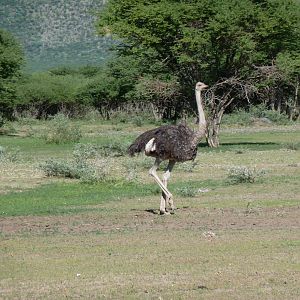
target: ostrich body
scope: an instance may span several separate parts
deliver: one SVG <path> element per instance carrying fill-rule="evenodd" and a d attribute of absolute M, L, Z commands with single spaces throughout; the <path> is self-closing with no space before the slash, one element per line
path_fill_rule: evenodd
<path fill-rule="evenodd" d="M 160 207 L 160 214 L 166 214 L 170 213 L 165 209 L 169 204 L 171 208 L 171 212 L 174 212 L 173 196 L 168 189 L 167 186 L 168 179 L 170 178 L 171 172 L 176 162 L 182 162 L 195 159 L 197 152 L 197 148 L 199 141 L 206 135 L 206 122 L 201 99 L 201 91 L 208 87 L 204 83 L 198 82 L 195 88 L 196 99 L 198 111 L 198 130 L 194 131 L 182 124 L 178 125 L 166 125 L 147 131 L 140 135 L 128 148 L 128 152 L 132 157 L 136 153 L 144 151 L 147 156 L 155 157 L 156 159 L 153 167 L 149 170 L 149 174 L 154 177 L 155 180 L 160 187 L 162 192 Z M 170 160 L 162 179 L 162 181 L 158 176 L 156 171 L 163 160 Z"/>

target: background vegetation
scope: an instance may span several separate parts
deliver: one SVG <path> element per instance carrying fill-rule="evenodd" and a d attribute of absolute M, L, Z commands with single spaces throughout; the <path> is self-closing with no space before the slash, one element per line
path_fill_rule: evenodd
<path fill-rule="evenodd" d="M 95 34 L 95 28 L 96 12 L 100 9 L 105 1 L 99 0 L 86 0 L 82 1 L 66 0 L 1 0 L 0 9 L 0 28 L 4 28 L 14 34 L 22 44 L 27 58 L 26 70 L 31 72 L 36 71 L 43 71 L 61 65 L 68 65 L 75 66 L 88 64 L 101 64 L 108 58 L 108 49 L 111 43 L 109 39 L 100 37 Z"/>
<path fill-rule="evenodd" d="M 46 72 L 20 75 L 22 57 L 11 71 L 9 86 L 6 90 L 7 100 L 2 101 L 2 114 L 7 118 L 15 118 L 26 114 L 39 118 L 46 118 L 61 112 L 71 117 L 82 116 L 92 110 L 97 111 L 102 118 L 109 119 L 117 112 L 152 115 L 156 121 L 174 121 L 180 118 L 195 115 L 194 84 L 201 79 L 211 87 L 205 94 L 205 107 L 208 118 L 208 144 L 213 147 L 219 146 L 219 133 L 224 113 L 243 111 L 248 112 L 257 104 L 265 113 L 259 117 L 266 121 L 295 120 L 299 119 L 300 35 L 300 16 L 299 2 L 294 0 L 254 1 L 247 0 L 239 1 L 166 1 L 125 1 L 111 0 L 103 6 L 98 16 L 97 30 L 100 35 L 111 39 L 112 58 L 106 61 L 105 65 L 79 67 L 63 66 L 50 69 Z M 12 49 L 2 41 L 2 47 L 12 58 L 21 55 L 18 45 Z M 52 32 L 48 42 L 60 41 L 58 33 Z M 64 12 L 73 16 L 67 3 Z M 75 33 L 67 32 L 71 39 L 76 37 Z M 94 8 L 93 3 L 89 1 L 86 7 Z M 5 55 L 3 51 L 0 60 L 5 61 Z M 55 28 L 61 29 L 59 22 Z M 15 45 L 19 43 L 11 37 Z"/>

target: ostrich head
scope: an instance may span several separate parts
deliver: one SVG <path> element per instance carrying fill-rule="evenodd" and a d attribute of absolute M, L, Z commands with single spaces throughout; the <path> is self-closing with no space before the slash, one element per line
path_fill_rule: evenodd
<path fill-rule="evenodd" d="M 208 85 L 205 84 L 201 82 L 197 82 L 195 89 L 198 91 L 204 90 L 204 89 L 208 88 Z"/>

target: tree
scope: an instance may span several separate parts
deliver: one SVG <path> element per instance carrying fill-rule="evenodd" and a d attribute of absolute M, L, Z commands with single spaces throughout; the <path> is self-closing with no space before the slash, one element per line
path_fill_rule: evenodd
<path fill-rule="evenodd" d="M 122 105 L 133 99 L 133 92 L 135 84 L 138 80 L 140 72 L 137 60 L 131 56 L 120 56 L 107 64 L 104 68 L 93 77 L 91 78 L 91 82 L 81 90 L 77 98 L 81 103 L 90 104 L 99 109 L 102 116 L 108 119 L 110 118 L 110 112 L 114 109 L 122 106 Z"/>
<path fill-rule="evenodd" d="M 236 78 L 240 81 L 244 81 L 251 77 L 255 70 L 255 66 L 271 66 L 281 53 L 299 53 L 300 45 L 300 33 L 299 18 L 300 4 L 295 0 L 192 0 L 188 1 L 180 0 L 111 0 L 100 14 L 98 31 L 101 35 L 109 34 L 119 41 L 118 54 L 135 56 L 143 67 L 143 72 L 153 77 L 160 77 L 164 74 L 178 78 L 184 99 L 192 99 L 194 83 L 200 80 L 212 86 L 216 83 L 223 82 L 230 78 Z M 226 96 L 230 90 L 235 89 L 226 84 L 222 89 L 218 88 L 219 100 L 222 95 Z M 217 103 L 212 109 L 223 111 L 227 106 L 222 106 L 223 101 Z M 243 99 L 235 96 L 235 100 L 243 101 Z M 215 124 L 220 122 L 216 120 L 210 124 Z M 218 132 L 213 129 L 208 132 Z"/>
<path fill-rule="evenodd" d="M 299 96 L 300 74 L 300 52 L 285 52 L 281 53 L 277 56 L 276 63 L 280 72 L 281 72 L 281 77 L 284 83 L 288 87 L 285 90 L 287 101 L 286 105 L 288 109 L 289 120 L 298 119 L 300 116 L 300 103 Z"/>
<path fill-rule="evenodd" d="M 177 113 L 179 108 L 182 104 L 180 100 L 181 97 L 180 86 L 176 79 L 177 78 L 163 79 L 156 78 L 150 77 L 141 77 L 135 86 L 133 96 L 145 105 L 146 104 L 150 105 L 155 120 L 169 119 L 176 118 Z"/>
<path fill-rule="evenodd" d="M 16 83 L 21 74 L 20 72 L 22 65 L 24 61 L 24 56 L 20 45 L 14 37 L 8 32 L 0 28 L 0 113 L 7 117 L 11 117 L 12 112 L 16 101 Z"/>

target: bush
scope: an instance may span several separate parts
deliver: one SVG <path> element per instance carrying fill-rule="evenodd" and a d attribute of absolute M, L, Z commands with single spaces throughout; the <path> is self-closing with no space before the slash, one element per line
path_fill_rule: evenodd
<path fill-rule="evenodd" d="M 73 142 L 78 142 L 82 136 L 81 130 L 80 130 L 79 126 L 72 123 L 71 122 L 64 114 L 58 113 L 60 114 L 55 115 L 51 121 L 48 123 L 50 123 L 46 132 L 44 136 L 43 137 L 47 143 L 55 143 L 57 144 Z"/>
<path fill-rule="evenodd" d="M 132 122 L 135 126 L 140 127 L 141 127 L 143 123 L 143 119 L 139 116 L 135 116 L 132 120 Z"/>
<path fill-rule="evenodd" d="M 97 146 L 89 143 L 87 144 L 82 144 L 80 143 L 75 145 L 73 151 L 73 155 L 74 159 L 78 161 L 83 160 L 94 158 L 97 156 L 98 152 Z"/>
<path fill-rule="evenodd" d="M 101 160 L 97 158 L 97 150 L 95 146 L 90 144 L 79 144 L 74 147 L 72 159 L 68 161 L 64 160 L 59 160 L 51 159 L 40 165 L 40 168 L 45 172 L 46 176 L 53 177 L 59 177 L 75 179 L 80 179 L 81 182 L 88 183 L 95 183 L 107 180 L 108 172 L 108 167 L 107 160 Z"/>
<path fill-rule="evenodd" d="M 44 163 L 40 165 L 40 168 L 45 172 L 46 176 L 51 177 L 59 177 L 72 178 L 79 179 L 81 176 L 81 169 L 78 168 L 73 162 L 69 162 L 51 159 L 49 159 Z"/>
<path fill-rule="evenodd" d="M 288 119 L 287 115 L 282 114 L 276 111 L 268 110 L 267 110 L 263 112 L 264 116 L 264 117 L 268 119 L 274 123 L 280 125 L 286 125 L 292 122 Z"/>
<path fill-rule="evenodd" d="M 252 119 L 251 114 L 242 109 L 238 110 L 233 112 L 234 113 L 229 114 L 225 114 L 223 117 L 223 124 L 232 125 L 239 125 L 246 126 L 251 124 L 253 120 Z"/>
<path fill-rule="evenodd" d="M 100 146 L 99 147 L 99 152 L 102 156 L 109 157 L 107 156 L 113 157 L 117 157 L 126 155 L 128 146 L 130 146 L 126 143 L 124 143 L 117 141 L 113 142 L 111 142 L 111 143 Z"/>
<path fill-rule="evenodd" d="M 19 148 L 15 148 L 11 149 L 12 148 L 6 148 L 2 146 L 0 146 L 0 161 L 1 163 L 10 162 L 16 162 L 20 160 L 21 158 L 20 150 Z"/>
<path fill-rule="evenodd" d="M 98 164 L 97 168 L 93 165 L 84 160 L 80 162 L 75 160 L 67 161 L 57 160 L 51 159 L 40 165 L 40 168 L 45 172 L 46 176 L 51 177 L 58 177 L 76 179 L 80 179 L 81 182 L 86 183 L 95 183 L 100 182 L 106 180 L 108 173 L 106 162 L 102 161 L 100 167 Z"/>
<path fill-rule="evenodd" d="M 264 175 L 266 174 L 266 170 L 258 170 L 255 168 L 250 168 L 243 166 L 236 166 L 238 167 L 233 167 L 228 170 L 228 182 L 232 184 L 247 183 L 253 183 L 255 182 Z"/>
<path fill-rule="evenodd" d="M 267 108 L 264 104 L 261 104 L 256 106 L 252 105 L 251 104 L 249 111 L 252 116 L 256 118 L 266 118 L 272 122 L 276 124 L 283 125 L 289 124 L 290 122 L 287 116 L 287 115 L 282 114 L 277 111 L 269 110 Z"/>
<path fill-rule="evenodd" d="M 69 114 L 76 114 L 80 108 L 80 105 L 87 105 L 88 103 L 83 102 L 79 95 L 80 95 L 82 90 L 91 80 L 80 74 L 71 74 L 67 73 L 62 75 L 48 72 L 42 73 L 34 73 L 21 84 L 18 87 L 17 93 L 19 101 L 19 110 L 35 109 L 39 117 L 43 117 L 55 114 L 63 109 L 67 110 Z"/>

